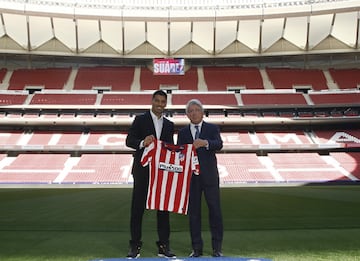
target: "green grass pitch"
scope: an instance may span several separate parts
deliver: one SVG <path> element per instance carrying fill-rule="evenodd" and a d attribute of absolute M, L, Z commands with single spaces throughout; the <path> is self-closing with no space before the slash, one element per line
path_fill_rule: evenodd
<path fill-rule="evenodd" d="M 309 260 L 314 261 L 332 260 L 351 261 L 360 260 L 360 186 L 312 185 L 295 187 L 280 186 L 276 187 L 250 187 L 222 188 L 222 204 L 225 229 L 223 251 L 225 256 L 254 257 L 267 258 L 278 261 Z M 51 189 L 39 188 L 27 189 L 4 188 L 0 190 L 0 261 L 43 261 L 47 260 L 66 261 L 85 261 L 97 258 L 125 257 L 128 249 L 129 231 L 129 210 L 131 195 L 131 188 L 57 188 Z M 187 217 L 179 214 L 171 214 L 172 231 L 171 238 L 171 247 L 178 257 L 187 256 L 191 251 Z M 156 257 L 155 242 L 157 238 L 155 227 L 155 211 L 146 211 L 143 226 L 143 247 L 141 253 L 142 257 Z M 206 208 L 203 203 L 204 256 L 211 255 L 211 247 Z"/>

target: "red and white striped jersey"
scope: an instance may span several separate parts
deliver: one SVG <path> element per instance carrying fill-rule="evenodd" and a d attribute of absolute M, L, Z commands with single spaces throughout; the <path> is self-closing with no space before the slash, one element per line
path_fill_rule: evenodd
<path fill-rule="evenodd" d="M 159 140 L 156 140 L 145 148 L 142 156 L 141 163 L 144 167 L 149 164 L 149 182 L 147 199 L 146 204 L 146 209 L 154 209 L 174 212 L 181 214 L 187 214 L 188 208 L 189 190 L 192 173 L 199 174 L 199 166 L 196 151 L 192 144 L 176 145 L 168 144 Z"/>

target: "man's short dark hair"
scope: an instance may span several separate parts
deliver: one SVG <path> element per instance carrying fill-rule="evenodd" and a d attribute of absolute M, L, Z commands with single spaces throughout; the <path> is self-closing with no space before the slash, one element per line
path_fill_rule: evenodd
<path fill-rule="evenodd" d="M 167 93 L 165 91 L 161 90 L 158 90 L 154 92 L 152 96 L 152 98 L 153 100 L 155 96 L 158 95 L 165 97 L 167 100 Z"/>

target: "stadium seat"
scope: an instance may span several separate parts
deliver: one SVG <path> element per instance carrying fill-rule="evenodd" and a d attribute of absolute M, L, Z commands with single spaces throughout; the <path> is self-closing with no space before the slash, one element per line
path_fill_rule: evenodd
<path fill-rule="evenodd" d="M 135 67 L 124 67 L 116 66 L 112 67 L 106 66 L 96 66 L 94 67 L 80 67 L 77 72 L 74 82 L 74 90 L 91 90 L 96 89 L 100 90 L 123 91 L 131 91 L 131 86 L 134 80 Z"/>
<path fill-rule="evenodd" d="M 358 89 L 360 86 L 360 69 L 356 68 L 350 69 L 340 69 L 330 68 L 329 71 L 335 83 L 338 85 L 339 89 Z"/>
<path fill-rule="evenodd" d="M 64 89 L 66 82 L 67 82 L 71 72 L 71 68 L 42 68 L 38 69 L 18 69 L 14 70 L 10 79 L 8 90 L 24 90 L 27 88 L 32 88 L 39 89 L 37 88 L 51 89 L 55 89 L 59 90 Z"/>
<path fill-rule="evenodd" d="M 233 67 L 235 66 L 212 67 L 208 66 L 203 67 L 204 77 L 207 87 L 208 91 L 225 91 L 231 89 L 264 89 L 263 81 L 260 72 L 258 68 L 252 67 Z"/>
<path fill-rule="evenodd" d="M 322 70 L 318 69 L 305 69 L 283 68 L 266 68 L 266 72 L 275 89 L 293 89 L 298 87 L 302 89 L 306 87 L 313 90 L 326 90 L 330 88 L 328 88 L 326 79 Z"/>

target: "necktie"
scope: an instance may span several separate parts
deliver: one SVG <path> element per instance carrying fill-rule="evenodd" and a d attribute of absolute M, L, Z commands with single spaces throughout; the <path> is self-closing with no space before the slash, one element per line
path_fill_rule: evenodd
<path fill-rule="evenodd" d="M 197 125 L 195 125 L 195 131 L 196 129 L 195 134 L 195 139 L 198 139 L 199 137 L 199 126 Z"/>

